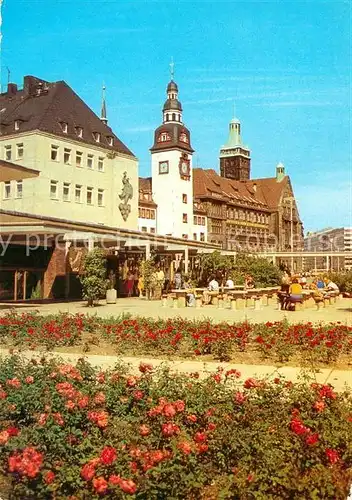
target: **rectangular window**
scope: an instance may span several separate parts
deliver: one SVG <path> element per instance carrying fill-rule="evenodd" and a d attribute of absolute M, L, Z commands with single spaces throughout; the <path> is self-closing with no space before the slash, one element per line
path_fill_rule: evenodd
<path fill-rule="evenodd" d="M 201 225 L 205 226 L 205 217 L 201 217 Z"/>
<path fill-rule="evenodd" d="M 150 210 L 148 209 L 146 209 L 146 218 L 149 219 L 150 219 Z"/>
<path fill-rule="evenodd" d="M 146 213 L 144 212 L 146 212 L 144 208 L 142 208 L 141 212 L 141 216 L 142 218 L 146 218 Z"/>
<path fill-rule="evenodd" d="M 11 145 L 6 145 L 4 149 L 5 153 L 5 160 L 10 161 L 12 157 L 12 150 Z"/>
<path fill-rule="evenodd" d="M 155 220 L 155 210 L 152 210 L 150 211 L 151 217 L 149 217 L 153 220 Z"/>
<path fill-rule="evenodd" d="M 58 181 L 51 181 L 50 184 L 50 198 L 53 199 L 57 199 L 58 197 Z"/>
<path fill-rule="evenodd" d="M 82 159 L 83 153 L 78 151 L 76 151 L 76 167 L 82 167 Z"/>
<path fill-rule="evenodd" d="M 17 147 L 17 151 L 16 153 L 17 159 L 22 159 L 24 154 L 24 148 L 23 143 L 20 143 L 16 145 Z"/>
<path fill-rule="evenodd" d="M 141 229 L 142 232 L 147 232 L 147 227 L 143 226 Z"/>
<path fill-rule="evenodd" d="M 197 225 L 197 216 L 194 216 L 193 219 L 193 224 L 196 225 Z"/>
<path fill-rule="evenodd" d="M 70 164 L 71 162 L 71 149 L 67 148 L 64 148 L 64 163 L 66 164 Z"/>
<path fill-rule="evenodd" d="M 20 128 L 20 122 L 19 120 L 15 120 L 14 125 L 15 132 L 16 130 L 17 132 Z"/>
<path fill-rule="evenodd" d="M 88 205 L 92 205 L 93 197 L 93 188 L 91 187 L 87 187 L 87 194 L 86 201 Z"/>
<path fill-rule="evenodd" d="M 200 241 L 204 242 L 205 240 L 205 233 L 201 232 L 200 235 Z"/>
<path fill-rule="evenodd" d="M 196 242 L 197 238 L 197 233 L 193 233 L 193 240 L 195 240 Z"/>
<path fill-rule="evenodd" d="M 22 198 L 23 190 L 23 184 L 22 180 L 18 180 L 16 184 L 16 197 L 18 198 Z"/>
<path fill-rule="evenodd" d="M 187 234 L 183 234 L 182 237 L 184 239 L 188 239 L 188 235 Z"/>
<path fill-rule="evenodd" d="M 93 132 L 93 137 L 96 142 L 100 142 L 100 140 L 101 134 L 97 132 Z"/>
<path fill-rule="evenodd" d="M 139 208 L 138 211 L 138 217 L 141 218 L 141 208 Z"/>
<path fill-rule="evenodd" d="M 102 189 L 98 189 L 98 206 L 103 206 L 104 204 L 104 190 Z"/>
<path fill-rule="evenodd" d="M 183 223 L 187 223 L 188 222 L 188 218 L 187 214 L 184 213 L 182 217 Z"/>
<path fill-rule="evenodd" d="M 70 201 L 70 183 L 64 183 L 63 186 L 63 201 Z"/>
<path fill-rule="evenodd" d="M 150 233 L 155 234 L 155 228 L 153 227 L 150 228 Z"/>
<path fill-rule="evenodd" d="M 104 158 L 100 157 L 98 159 L 98 171 L 103 171 L 104 169 Z"/>
<path fill-rule="evenodd" d="M 93 169 L 93 165 L 94 157 L 92 154 L 88 154 L 87 157 L 87 168 L 92 169 Z"/>
<path fill-rule="evenodd" d="M 58 157 L 59 147 L 55 145 L 51 145 L 51 160 L 56 161 L 58 161 Z"/>
<path fill-rule="evenodd" d="M 182 202 L 185 204 L 187 204 L 187 194 L 182 194 Z"/>
<path fill-rule="evenodd" d="M 77 185 L 76 183 L 75 190 L 75 202 L 77 203 L 81 203 L 81 199 L 82 187 L 81 185 Z"/>
<path fill-rule="evenodd" d="M 4 197 L 5 199 L 9 199 L 11 196 L 11 183 L 12 182 L 8 181 L 4 183 Z"/>
<path fill-rule="evenodd" d="M 113 137 L 109 136 L 108 135 L 107 140 L 108 144 L 111 146 L 113 146 Z"/>

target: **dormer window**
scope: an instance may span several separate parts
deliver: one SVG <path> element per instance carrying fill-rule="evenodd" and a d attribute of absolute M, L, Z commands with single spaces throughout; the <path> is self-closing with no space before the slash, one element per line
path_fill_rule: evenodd
<path fill-rule="evenodd" d="M 158 142 L 166 142 L 171 140 L 171 139 L 170 135 L 166 132 L 162 132 L 159 136 L 158 138 Z"/>
<path fill-rule="evenodd" d="M 97 132 L 93 132 L 93 137 L 96 143 L 97 141 L 98 143 L 100 142 L 101 134 Z"/>
<path fill-rule="evenodd" d="M 75 127 L 75 130 L 78 137 L 81 138 L 83 137 L 83 128 L 81 127 Z"/>
<path fill-rule="evenodd" d="M 180 138 L 179 139 L 181 142 L 188 143 L 188 138 L 186 134 L 187 133 L 182 132 L 180 135 Z"/>
<path fill-rule="evenodd" d="M 107 141 L 109 145 L 109 146 L 113 146 L 113 137 L 109 136 L 107 137 Z"/>
<path fill-rule="evenodd" d="M 62 129 L 63 133 L 67 134 L 68 132 L 68 124 L 65 122 L 60 122 L 60 125 Z"/>
<path fill-rule="evenodd" d="M 16 130 L 17 132 L 20 128 L 20 120 L 15 120 L 14 125 L 15 132 Z"/>

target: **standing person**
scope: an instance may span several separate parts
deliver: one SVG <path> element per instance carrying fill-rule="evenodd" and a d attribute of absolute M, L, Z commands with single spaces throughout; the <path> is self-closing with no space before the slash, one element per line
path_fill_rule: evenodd
<path fill-rule="evenodd" d="M 130 297 L 131 297 L 133 293 L 134 281 L 134 274 L 131 270 L 128 272 L 126 286 L 127 292 L 127 296 Z"/>
<path fill-rule="evenodd" d="M 177 289 L 181 289 L 182 285 L 182 276 L 180 271 L 178 269 L 175 274 L 175 288 Z"/>
<path fill-rule="evenodd" d="M 144 286 L 144 279 L 142 275 L 141 274 L 138 280 L 138 296 L 141 297 L 143 296 Z"/>
<path fill-rule="evenodd" d="M 286 270 L 285 270 L 282 277 L 281 282 L 281 291 L 286 293 L 289 291 L 290 281 L 290 277 Z"/>
<path fill-rule="evenodd" d="M 134 296 L 138 296 L 139 295 L 138 290 L 138 288 L 139 274 L 137 266 L 134 270 L 134 279 L 133 294 Z"/>

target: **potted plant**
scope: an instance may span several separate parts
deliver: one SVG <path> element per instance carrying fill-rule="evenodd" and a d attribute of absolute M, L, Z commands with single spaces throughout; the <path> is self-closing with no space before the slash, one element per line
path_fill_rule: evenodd
<path fill-rule="evenodd" d="M 96 248 L 85 255 L 83 266 L 84 271 L 82 276 L 80 276 L 83 292 L 83 298 L 87 299 L 88 303 L 88 306 L 93 306 L 96 304 L 106 291 L 108 284 L 106 277 L 106 257 L 104 252 L 101 248 Z"/>
<path fill-rule="evenodd" d="M 117 300 L 117 289 L 116 291 L 115 286 L 116 280 L 115 273 L 111 270 L 109 274 L 108 281 L 108 288 L 106 292 L 106 303 L 109 304 L 115 304 Z"/>

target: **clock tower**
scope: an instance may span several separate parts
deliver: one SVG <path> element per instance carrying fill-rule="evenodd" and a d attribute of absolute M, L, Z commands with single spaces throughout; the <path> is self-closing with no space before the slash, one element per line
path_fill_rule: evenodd
<path fill-rule="evenodd" d="M 241 126 L 240 122 L 237 118 L 233 118 L 230 122 L 229 127 L 229 134 L 227 142 L 220 150 L 220 176 L 236 180 L 245 181 L 250 179 L 250 149 L 242 143 L 241 134 Z"/>
<path fill-rule="evenodd" d="M 191 146 L 190 133 L 183 123 L 182 114 L 182 106 L 178 98 L 178 87 L 174 80 L 172 71 L 171 80 L 167 86 L 167 98 L 163 107 L 163 122 L 154 132 L 154 143 L 151 148 L 152 182 L 153 199 L 157 205 L 156 230 L 157 234 L 166 235 L 188 239 L 192 239 L 193 215 L 193 190 L 192 157 L 194 151 Z"/>

